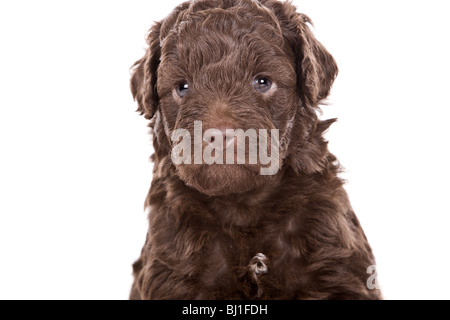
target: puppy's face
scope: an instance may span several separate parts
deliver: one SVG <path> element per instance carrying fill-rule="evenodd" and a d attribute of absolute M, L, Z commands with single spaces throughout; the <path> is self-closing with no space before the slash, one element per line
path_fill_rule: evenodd
<path fill-rule="evenodd" d="M 162 50 L 157 84 L 160 101 L 160 108 L 166 134 L 170 138 L 176 129 L 187 129 L 193 138 L 195 121 L 202 123 L 201 140 L 201 154 L 204 155 L 212 140 L 204 137 L 208 129 L 216 129 L 225 136 L 221 148 L 211 150 L 214 156 L 222 151 L 227 144 L 226 133 L 227 129 L 259 133 L 260 130 L 280 129 L 282 137 L 295 113 L 295 92 L 296 76 L 293 55 L 285 45 L 281 31 L 269 15 L 261 18 L 251 14 L 246 18 L 241 18 L 242 13 L 249 13 L 236 6 L 233 10 L 205 10 L 192 15 L 166 37 Z M 205 157 L 201 157 L 200 162 L 182 163 L 177 166 L 180 177 L 189 185 L 209 195 L 221 195 L 233 192 L 244 192 L 264 182 L 267 177 L 261 175 L 261 163 L 257 153 L 256 162 L 251 163 L 249 153 L 257 150 L 257 146 L 250 146 L 260 140 L 237 141 L 237 137 L 227 137 L 234 140 L 233 161 L 226 162 L 226 151 L 218 155 L 222 160 L 209 164 L 205 163 Z M 245 143 L 244 147 L 246 155 L 245 163 L 237 165 L 237 151 L 238 143 Z M 190 158 L 194 159 L 196 146 L 192 137 Z M 261 21 L 251 21 L 251 17 Z"/>
<path fill-rule="evenodd" d="M 300 27 L 283 25 L 277 16 L 293 6 L 269 0 L 268 7 L 254 1 L 243 1 L 198 1 L 181 5 L 162 23 L 153 28 L 149 38 L 150 47 L 147 56 L 139 61 L 132 80 L 132 89 L 135 96 L 140 102 L 140 111 L 150 117 L 157 112 L 172 155 L 182 155 L 184 161 L 174 162 L 180 178 L 188 185 L 208 195 L 217 196 L 245 192 L 265 183 L 274 176 L 261 174 L 261 169 L 270 165 L 279 168 L 290 153 L 290 144 L 295 126 L 304 126 L 295 118 L 306 112 L 299 110 L 317 102 L 322 95 L 319 80 L 312 78 L 312 83 L 305 82 L 309 71 L 302 64 L 309 55 L 304 53 L 305 48 L 300 48 Z M 250 134 L 247 138 L 241 139 L 231 133 L 239 131 Z M 320 77 L 321 68 L 315 67 L 311 71 L 316 72 L 315 77 Z M 262 161 L 264 155 L 271 156 L 271 163 Z M 261 135 L 265 131 L 268 138 L 265 145 Z M 309 128 L 297 128 L 297 135 Z M 204 158 L 208 156 L 215 158 L 214 162 Z M 244 150 L 239 161 L 239 149 Z M 250 137 L 253 132 L 256 136 L 255 140 Z M 312 52 L 314 48 L 306 48 Z M 270 134 L 276 132 L 276 137 Z"/>

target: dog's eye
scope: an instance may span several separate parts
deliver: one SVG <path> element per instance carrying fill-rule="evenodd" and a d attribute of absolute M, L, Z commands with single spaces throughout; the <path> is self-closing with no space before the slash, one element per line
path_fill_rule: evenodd
<path fill-rule="evenodd" d="M 176 87 L 176 91 L 178 95 L 178 96 L 182 98 L 185 97 L 189 90 L 189 84 L 187 83 L 181 83 Z"/>
<path fill-rule="evenodd" d="M 253 86 L 255 90 L 263 93 L 267 92 L 272 87 L 272 83 L 269 79 L 265 78 L 258 78 L 253 81 Z"/>

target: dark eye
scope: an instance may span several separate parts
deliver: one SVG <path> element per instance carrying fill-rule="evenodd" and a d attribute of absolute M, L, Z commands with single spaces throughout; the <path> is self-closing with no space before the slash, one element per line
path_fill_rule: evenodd
<path fill-rule="evenodd" d="M 181 83 L 176 87 L 176 91 L 178 95 L 178 96 L 182 98 L 186 96 L 189 91 L 189 84 L 184 82 L 185 83 Z"/>
<path fill-rule="evenodd" d="M 269 79 L 265 78 L 258 78 L 253 81 L 253 86 L 255 90 L 262 93 L 266 93 L 272 87 L 272 83 Z"/>

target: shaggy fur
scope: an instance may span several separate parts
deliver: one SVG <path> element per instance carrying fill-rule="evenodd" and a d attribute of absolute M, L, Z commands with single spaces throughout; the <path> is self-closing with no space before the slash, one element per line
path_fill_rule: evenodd
<path fill-rule="evenodd" d="M 307 16 L 297 13 L 292 3 L 273 0 L 198 0 L 182 3 L 165 19 L 153 25 L 148 36 L 149 47 L 144 57 L 134 64 L 130 88 L 139 106 L 138 111 L 151 121 L 155 154 L 153 180 L 145 205 L 149 210 L 149 232 L 140 257 L 133 267 L 135 279 L 130 299 L 380 299 L 380 291 L 367 289 L 367 267 L 375 264 L 371 249 L 352 209 L 338 173 L 340 169 L 337 160 L 328 150 L 323 134 L 335 120 L 319 121 L 317 114 L 319 105 L 328 95 L 338 70 L 333 58 L 307 27 L 311 22 Z M 171 133 L 178 128 L 192 129 L 195 120 L 202 120 L 205 128 L 279 129 L 282 168 L 275 176 L 261 176 L 257 169 L 262 165 L 173 165 L 171 158 Z M 252 85 L 254 79 L 263 76 L 275 84 L 268 93 L 258 92 Z M 180 83 L 189 83 L 189 91 L 183 99 L 175 93 Z"/>

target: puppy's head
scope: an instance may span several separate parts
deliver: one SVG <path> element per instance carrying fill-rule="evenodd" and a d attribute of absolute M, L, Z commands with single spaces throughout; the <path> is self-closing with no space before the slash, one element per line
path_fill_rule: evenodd
<path fill-rule="evenodd" d="M 262 169 L 272 166 L 290 165 L 298 172 L 310 173 L 319 170 L 325 154 L 322 132 L 327 126 L 317 120 L 315 109 L 328 95 L 337 73 L 337 68 L 334 59 L 315 38 L 308 27 L 309 18 L 297 12 L 290 2 L 245 0 L 198 0 L 183 3 L 168 17 L 151 28 L 148 38 L 149 47 L 144 57 L 135 63 L 131 83 L 132 92 L 139 105 L 138 111 L 149 119 L 154 118 L 155 152 L 171 153 L 173 162 L 181 179 L 190 186 L 208 195 L 216 196 L 245 192 L 267 182 L 273 175 L 262 175 Z M 270 156 L 271 164 L 264 160 L 263 155 Z M 183 161 L 175 161 L 174 156 L 180 156 Z"/>

